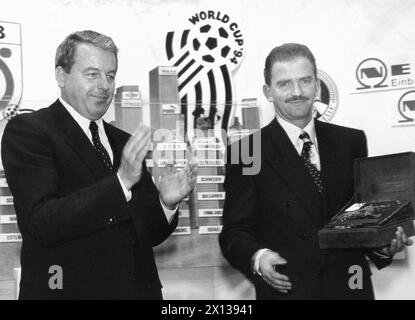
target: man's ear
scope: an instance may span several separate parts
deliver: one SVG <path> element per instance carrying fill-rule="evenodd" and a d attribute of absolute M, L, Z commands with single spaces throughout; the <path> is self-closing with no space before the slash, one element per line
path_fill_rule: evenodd
<path fill-rule="evenodd" d="M 270 89 L 269 85 L 265 84 L 263 86 L 263 92 L 265 96 L 269 102 L 273 102 L 273 98 L 270 91 L 271 91 L 271 87 Z"/>
<path fill-rule="evenodd" d="M 316 97 L 319 98 L 321 97 L 321 84 L 320 79 L 317 78 L 316 83 Z"/>
<path fill-rule="evenodd" d="M 64 69 L 60 66 L 58 66 L 55 70 L 55 78 L 57 82 L 59 87 L 62 88 L 64 87 L 66 82 L 67 74 Z"/>

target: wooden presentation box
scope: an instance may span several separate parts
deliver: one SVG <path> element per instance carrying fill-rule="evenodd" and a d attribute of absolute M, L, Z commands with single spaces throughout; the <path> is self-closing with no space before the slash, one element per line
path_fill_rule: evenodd
<path fill-rule="evenodd" d="M 414 214 L 413 203 L 415 203 L 415 153 L 410 152 L 358 159 L 354 161 L 355 203 L 346 207 L 333 217 L 327 225 L 318 232 L 320 249 L 337 248 L 378 248 L 388 245 L 395 236 L 396 227 L 401 226 L 408 237 L 415 235 L 414 222 L 413 224 Z"/>

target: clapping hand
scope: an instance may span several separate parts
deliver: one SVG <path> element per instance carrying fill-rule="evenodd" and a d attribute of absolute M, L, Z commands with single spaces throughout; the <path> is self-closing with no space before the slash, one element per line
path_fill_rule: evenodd
<path fill-rule="evenodd" d="M 133 185 L 134 185 L 140 181 L 142 174 L 142 163 L 149 149 L 151 141 L 151 129 L 148 127 L 140 123 L 139 125 L 127 142 L 123 150 L 119 168 L 118 173 L 124 184 L 129 191 Z"/>
<path fill-rule="evenodd" d="M 158 186 L 161 200 L 163 204 L 168 208 L 172 208 L 190 193 L 194 187 L 196 183 L 197 169 L 197 159 L 193 156 L 193 152 L 188 150 L 188 160 L 186 165 L 184 169 L 179 170 L 172 165 L 166 165 L 159 178 L 159 182 Z"/>

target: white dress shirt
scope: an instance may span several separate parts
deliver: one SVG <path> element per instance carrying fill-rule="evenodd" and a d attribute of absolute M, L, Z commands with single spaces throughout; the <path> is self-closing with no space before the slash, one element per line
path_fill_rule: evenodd
<path fill-rule="evenodd" d="M 309 122 L 304 129 L 300 129 L 300 128 L 285 120 L 277 116 L 277 120 L 287 134 L 290 140 L 296 149 L 298 154 L 301 155 L 302 150 L 304 142 L 299 137 L 301 133 L 306 132 L 309 136 L 312 143 L 310 150 L 310 162 L 315 165 L 318 171 L 321 171 L 320 159 L 318 151 L 318 144 L 315 129 L 314 118 Z"/>
<path fill-rule="evenodd" d="M 310 162 L 315 165 L 318 171 L 321 171 L 320 156 L 319 158 L 317 139 L 315 129 L 314 118 L 309 122 L 304 129 L 302 129 L 285 120 L 280 117 L 276 116 L 278 122 L 284 130 L 288 136 L 290 140 L 294 146 L 298 154 L 301 156 L 301 154 L 304 142 L 299 137 L 301 133 L 306 132 L 309 136 L 312 143 L 310 150 Z M 261 276 L 259 269 L 259 258 L 267 251 L 271 251 L 265 248 L 257 251 L 254 255 L 253 271 Z"/>
<path fill-rule="evenodd" d="M 93 146 L 92 135 L 89 126 L 91 121 L 80 114 L 72 107 L 65 101 L 60 97 L 59 100 L 65 108 L 81 128 L 88 138 Z M 99 119 L 95 121 L 98 127 L 98 132 L 100 140 L 102 144 L 108 153 L 112 163 L 113 163 L 113 152 L 104 128 L 103 119 Z M 165 207 L 160 199 L 160 204 L 161 204 L 165 214 L 166 218 L 169 223 L 172 221 L 177 208 L 171 210 Z M 130 201 L 132 196 L 131 191 L 127 189 L 121 178 L 117 172 L 117 176 L 123 191 L 126 198 L 127 202 Z"/>

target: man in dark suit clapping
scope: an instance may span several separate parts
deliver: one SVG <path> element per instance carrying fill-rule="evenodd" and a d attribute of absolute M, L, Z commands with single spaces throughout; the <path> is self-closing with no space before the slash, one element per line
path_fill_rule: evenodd
<path fill-rule="evenodd" d="M 190 191 L 195 184 L 196 165 L 190 164 L 180 172 L 170 171 L 161 179 L 158 192 L 145 165 L 144 158 L 148 150 L 151 139 L 150 129 L 140 125 L 132 136 L 108 124 L 102 120 L 113 98 L 117 68 L 117 48 L 111 38 L 93 31 L 81 31 L 69 35 L 57 49 L 55 63 L 56 79 L 61 91 L 61 97 L 49 107 L 32 113 L 18 116 L 10 121 L 6 127 L 2 142 L 2 158 L 9 187 L 13 196 L 19 228 L 22 235 L 20 299 L 162 299 L 161 286 L 154 259 L 152 248 L 166 239 L 177 226 L 177 205 Z M 56 283 L 49 280 L 60 272 L 61 279 Z"/>

